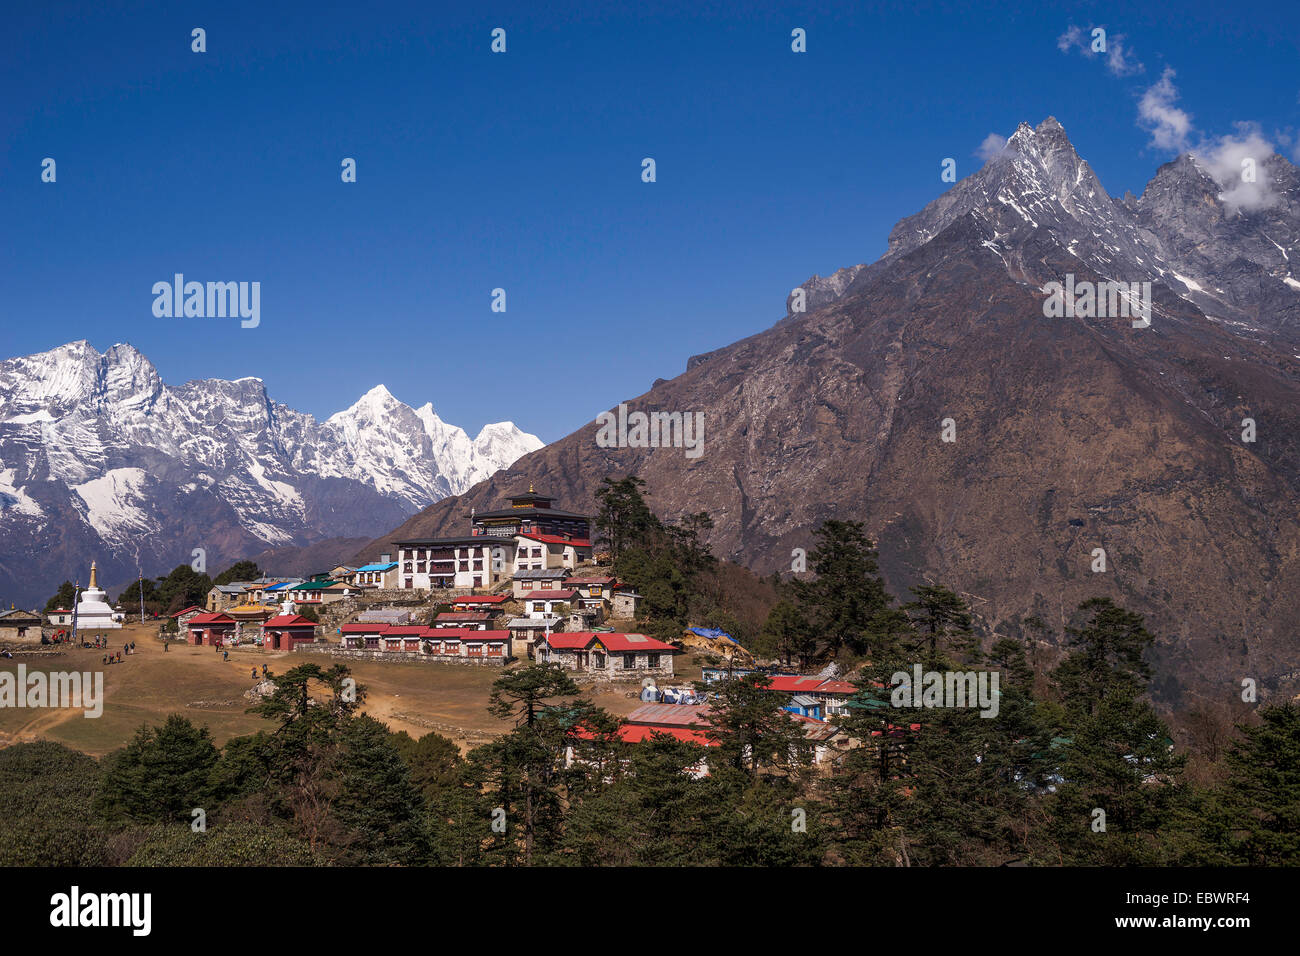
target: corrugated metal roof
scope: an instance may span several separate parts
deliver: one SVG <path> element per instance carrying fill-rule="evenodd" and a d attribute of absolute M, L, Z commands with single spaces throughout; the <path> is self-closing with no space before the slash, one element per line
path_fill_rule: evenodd
<path fill-rule="evenodd" d="M 642 705 L 631 712 L 625 719 L 631 724 L 679 726 L 683 727 L 691 725 L 707 726 L 709 722 L 708 716 L 711 710 L 711 705 L 684 705 L 656 703 Z"/>

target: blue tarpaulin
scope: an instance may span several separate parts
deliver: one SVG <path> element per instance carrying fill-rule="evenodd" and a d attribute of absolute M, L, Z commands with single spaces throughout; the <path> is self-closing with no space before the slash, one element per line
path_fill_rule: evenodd
<path fill-rule="evenodd" d="M 729 634 L 718 629 L 714 628 L 699 628 L 693 627 L 688 630 L 698 635 L 712 640 L 723 636 L 733 643 L 739 645 L 739 642 Z"/>

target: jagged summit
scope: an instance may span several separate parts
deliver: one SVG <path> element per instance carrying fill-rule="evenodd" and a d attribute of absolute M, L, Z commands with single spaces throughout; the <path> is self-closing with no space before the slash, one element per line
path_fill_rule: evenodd
<path fill-rule="evenodd" d="M 0 563 L 0 592 L 17 597 L 73 572 L 61 563 L 89 550 L 103 555 L 105 579 L 115 585 L 141 561 L 162 560 L 159 570 L 174 566 L 179 556 L 204 546 L 213 562 L 223 555 L 246 556 L 268 547 L 307 543 L 324 537 L 369 535 L 447 495 L 459 493 L 543 443 L 509 423 L 488 424 L 476 440 L 438 419 L 428 404 L 418 412 L 394 398 L 382 383 L 324 422 L 272 400 L 260 378 L 205 379 L 168 387 L 153 364 L 134 347 L 120 342 L 101 354 L 85 339 L 39 353 L 0 361 L 0 553 L 16 560 Z"/>
<path fill-rule="evenodd" d="M 1234 173 L 1217 178 L 1206 162 L 1188 152 L 1159 168 L 1139 197 L 1112 198 L 1055 117 L 1049 116 L 1036 127 L 1022 121 L 999 154 L 890 230 L 888 249 L 877 263 L 840 269 L 829 280 L 815 276 L 803 284 L 809 313 L 867 289 L 884 264 L 914 252 L 962 220 L 973 225 L 973 239 L 1017 281 L 1033 288 L 1060 278 L 1059 256 L 1045 254 L 1045 244 L 1078 264 L 1072 271 L 1094 273 L 1110 281 L 1159 283 L 1188 300 L 1209 317 L 1246 333 L 1277 334 L 1300 346 L 1300 279 L 1291 273 L 1291 262 L 1300 247 L 1300 175 L 1285 158 L 1274 153 L 1261 162 L 1257 188 L 1242 187 Z"/>

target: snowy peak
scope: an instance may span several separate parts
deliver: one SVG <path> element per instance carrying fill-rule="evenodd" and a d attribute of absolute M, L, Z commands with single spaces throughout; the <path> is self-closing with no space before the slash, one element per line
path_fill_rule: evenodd
<path fill-rule="evenodd" d="M 330 417 L 324 424 L 352 454 L 355 461 L 366 463 L 376 487 L 418 509 L 449 495 L 458 494 L 543 444 L 537 437 L 523 432 L 509 422 L 486 425 L 473 442 L 462 428 L 442 422 L 429 402 L 415 410 L 399 400 L 382 384 L 371 389 L 351 407 Z M 361 477 L 354 472 L 342 472 L 352 477 Z"/>
<path fill-rule="evenodd" d="M 1241 144 L 1224 141 L 1202 155 L 1186 154 L 1160 167 L 1140 198 L 1113 199 L 1085 160 L 1079 156 L 1061 123 L 1050 115 L 1036 127 L 1022 121 L 1005 144 L 976 172 L 954 184 L 917 213 L 899 221 L 891 231 L 887 252 L 875 263 L 838 272 L 829 280 L 815 276 L 803 285 L 809 312 L 866 289 L 886 263 L 911 253 L 959 224 L 961 242 L 970 241 L 1019 282 L 1039 286 L 1076 267 L 1113 281 L 1159 283 L 1195 304 L 1204 314 L 1244 332 L 1275 332 L 1300 345 L 1300 275 L 1292 273 L 1292 263 L 1300 260 L 1300 171 L 1266 145 L 1259 148 L 1252 179 L 1242 175 Z"/>
<path fill-rule="evenodd" d="M 329 537 L 368 537 L 448 495 L 458 494 L 543 444 L 508 421 L 486 425 L 473 441 L 461 428 L 440 421 L 428 402 L 417 412 L 379 385 L 324 422 L 273 400 L 260 378 L 192 380 L 176 387 L 165 385 L 153 364 L 133 346 L 118 343 L 101 354 L 83 340 L 40 353 L 0 361 L 0 552 L 19 556 L 31 548 L 89 549 L 131 570 L 153 553 L 169 568 L 198 545 L 212 549 L 209 558 L 246 556 L 269 546 L 307 543 Z"/>

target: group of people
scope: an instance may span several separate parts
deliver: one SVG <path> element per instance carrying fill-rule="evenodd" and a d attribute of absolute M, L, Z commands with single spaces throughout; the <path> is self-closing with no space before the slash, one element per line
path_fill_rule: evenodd
<path fill-rule="evenodd" d="M 60 630 L 51 635 L 42 635 L 41 642 L 45 645 L 72 644 L 76 643 L 71 633 L 65 630 Z M 80 638 L 79 647 L 86 649 L 99 649 L 108 647 L 107 636 L 97 635 L 92 639 Z"/>
<path fill-rule="evenodd" d="M 264 664 L 261 667 L 261 673 L 263 678 L 269 677 L 268 665 Z M 258 675 L 257 668 L 255 666 L 251 668 L 251 679 L 257 679 Z"/>
<path fill-rule="evenodd" d="M 104 665 L 123 662 L 124 655 L 130 655 L 134 653 L 135 647 L 135 642 L 128 642 L 123 645 L 123 651 L 112 653 L 104 656 L 103 661 Z M 95 647 L 106 646 L 106 638 L 103 645 L 97 643 Z"/>

